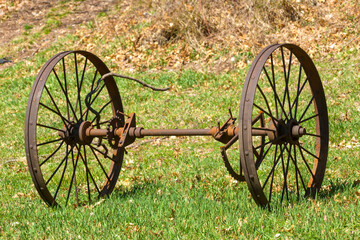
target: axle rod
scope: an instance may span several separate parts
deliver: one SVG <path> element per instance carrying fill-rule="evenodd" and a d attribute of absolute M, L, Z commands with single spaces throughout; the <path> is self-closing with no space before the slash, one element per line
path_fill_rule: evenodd
<path fill-rule="evenodd" d="M 145 129 L 138 127 L 129 127 L 129 136 L 132 137 L 139 137 L 139 138 L 147 136 L 213 136 L 218 130 L 217 126 L 210 129 Z M 103 129 L 87 128 L 86 131 L 86 136 L 91 137 L 105 137 L 107 133 L 107 129 Z M 272 132 L 272 130 L 264 129 L 265 130 L 256 129 L 252 129 L 252 136 L 266 136 L 268 132 Z M 233 134 L 229 134 L 232 136 L 238 133 L 238 127 L 233 129 Z M 120 128 L 115 132 L 120 134 L 123 130 L 123 128 Z"/>
<path fill-rule="evenodd" d="M 90 143 L 94 137 L 108 137 L 108 140 L 116 147 L 125 147 L 134 142 L 136 138 L 141 138 L 147 136 L 212 136 L 216 140 L 225 144 L 226 144 L 238 134 L 239 128 L 234 126 L 235 119 L 232 115 L 230 110 L 230 117 L 222 126 L 218 125 L 218 127 L 213 127 L 209 129 L 145 129 L 141 127 L 136 127 L 136 120 L 135 113 L 131 113 L 126 120 L 124 126 L 120 127 L 113 126 L 113 130 L 109 132 L 109 129 L 98 129 L 94 128 L 89 121 L 84 121 L 79 128 L 79 139 L 81 143 Z M 264 128 L 252 128 L 252 136 L 265 136 L 270 134 L 274 135 L 274 129 Z"/>
<path fill-rule="evenodd" d="M 146 136 L 205 136 L 210 135 L 210 136 L 216 133 L 217 129 L 218 128 L 212 128 L 210 129 L 141 129 L 140 133 L 141 137 Z"/>

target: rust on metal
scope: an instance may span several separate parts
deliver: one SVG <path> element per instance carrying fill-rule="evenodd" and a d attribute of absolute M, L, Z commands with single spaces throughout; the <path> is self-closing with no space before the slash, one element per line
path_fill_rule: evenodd
<path fill-rule="evenodd" d="M 166 91 L 170 88 L 157 88 L 137 79 L 119 74 L 112 73 L 100 59 L 91 53 L 83 51 L 67 51 L 57 54 L 44 65 L 37 76 L 29 97 L 25 122 L 25 149 L 30 173 L 35 186 L 43 200 L 50 206 L 71 204 L 80 205 L 84 198 L 90 202 L 96 198 L 109 195 L 113 191 L 120 172 L 126 147 L 132 144 L 136 139 L 151 136 L 208 136 L 224 144 L 220 149 L 222 159 L 229 174 L 238 181 L 246 181 L 255 203 L 268 207 L 275 193 L 281 201 L 291 195 L 316 195 L 324 177 L 327 158 L 329 134 L 327 109 L 323 87 L 318 73 L 310 57 L 300 48 L 291 44 L 274 44 L 263 49 L 256 57 L 247 74 L 242 93 L 238 121 L 233 115 L 229 107 L 229 118 L 222 124 L 205 129 L 146 129 L 137 125 L 135 113 L 125 114 L 119 91 L 113 77 L 119 77 L 137 82 L 155 91 Z M 235 155 L 230 153 L 235 148 L 237 152 L 235 161 L 229 159 Z M 59 90 L 54 90 L 54 85 L 58 86 Z"/>

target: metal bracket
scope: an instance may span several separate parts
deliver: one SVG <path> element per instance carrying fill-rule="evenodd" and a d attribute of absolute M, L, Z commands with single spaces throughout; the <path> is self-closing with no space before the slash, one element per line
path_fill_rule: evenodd
<path fill-rule="evenodd" d="M 136 137 L 134 136 L 130 136 L 129 132 L 130 130 L 130 128 L 135 128 L 136 126 L 136 120 L 135 113 L 131 113 L 127 119 L 126 120 L 123 128 L 120 128 L 116 130 L 116 135 L 120 136 L 119 144 L 118 146 L 119 148 L 123 148 L 129 145 L 135 141 Z"/>
<path fill-rule="evenodd" d="M 229 112 L 230 116 L 226 122 L 220 127 L 220 123 L 219 126 L 217 129 L 217 130 L 213 135 L 214 139 L 223 143 L 226 144 L 237 134 L 238 128 L 236 128 L 234 124 L 235 124 L 236 118 L 233 117 L 232 113 L 230 108 L 229 107 Z"/>

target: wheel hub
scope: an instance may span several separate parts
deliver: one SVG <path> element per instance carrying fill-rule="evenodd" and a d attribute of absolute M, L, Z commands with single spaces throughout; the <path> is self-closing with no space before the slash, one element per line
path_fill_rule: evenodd
<path fill-rule="evenodd" d="M 90 126 L 91 128 L 91 123 L 88 121 L 80 121 L 76 123 L 72 121 L 72 122 L 66 124 L 61 131 L 58 132 L 58 135 L 64 139 L 65 143 L 71 146 L 73 146 L 77 143 L 82 145 L 86 144 L 90 144 L 92 141 L 93 137 L 89 136 L 86 136 L 86 131 Z"/>
<path fill-rule="evenodd" d="M 292 143 L 296 143 L 299 139 L 301 137 L 306 134 L 306 129 L 304 128 L 300 125 L 298 123 L 295 119 L 290 119 L 290 120 L 286 122 L 283 120 L 270 121 L 268 128 L 274 130 L 267 133 L 270 141 L 274 144 Z"/>

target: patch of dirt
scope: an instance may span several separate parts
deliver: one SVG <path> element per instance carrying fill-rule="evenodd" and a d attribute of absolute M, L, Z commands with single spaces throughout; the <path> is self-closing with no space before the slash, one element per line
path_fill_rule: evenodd
<path fill-rule="evenodd" d="M 117 4 L 118 0 L 95 0 L 73 1 L 66 2 L 57 0 L 58 1 L 28 0 L 14 0 L 8 1 L 0 0 L 0 27 L 1 31 L 0 38 L 0 48 L 1 48 L 11 45 L 11 41 L 24 34 L 26 27 L 33 28 L 31 31 L 38 31 L 45 26 L 48 20 L 48 16 L 58 14 L 59 10 L 54 11 L 54 9 L 61 8 L 69 10 L 63 14 L 65 15 L 60 17 L 60 24 L 51 30 L 40 42 L 29 48 L 25 48 L 14 56 L 0 56 L 0 58 L 8 57 L 14 60 L 19 59 L 23 59 L 32 55 L 33 55 L 41 49 L 48 47 L 52 42 L 56 40 L 58 36 L 63 36 L 76 30 L 76 26 L 94 19 L 100 12 L 108 12 Z M 5 65 L 11 64 L 10 62 Z"/>

